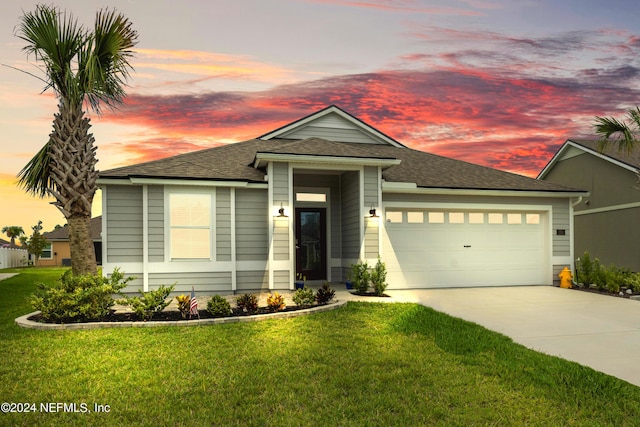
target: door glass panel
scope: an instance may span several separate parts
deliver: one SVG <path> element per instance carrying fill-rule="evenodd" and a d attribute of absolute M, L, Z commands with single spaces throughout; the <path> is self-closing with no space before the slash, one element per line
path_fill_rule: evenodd
<path fill-rule="evenodd" d="M 300 212 L 300 246 L 301 266 L 302 270 L 320 270 L 322 265 L 322 240 L 320 222 L 321 219 L 320 212 Z"/>

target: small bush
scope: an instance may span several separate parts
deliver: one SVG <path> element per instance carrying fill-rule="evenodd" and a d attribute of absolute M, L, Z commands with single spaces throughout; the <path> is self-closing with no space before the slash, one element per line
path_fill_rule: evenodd
<path fill-rule="evenodd" d="M 386 282 L 387 271 L 386 270 L 386 266 L 384 262 L 382 262 L 380 256 L 378 256 L 377 263 L 369 274 L 371 283 L 373 287 L 375 295 L 380 296 L 384 295 L 384 291 L 385 291 L 388 285 Z"/>
<path fill-rule="evenodd" d="M 305 288 L 301 289 L 297 289 L 292 298 L 293 301 L 296 305 L 301 306 L 311 305 L 315 302 L 315 298 L 314 291 L 309 288 Z"/>
<path fill-rule="evenodd" d="M 593 281 L 593 265 L 589 254 L 586 250 L 581 257 L 576 260 L 576 279 L 577 283 L 582 284 L 587 288 Z"/>
<path fill-rule="evenodd" d="M 277 291 L 273 294 L 268 295 L 267 300 L 267 306 L 271 311 L 275 312 L 280 311 L 285 309 L 286 305 L 284 301 L 284 296 L 280 294 Z"/>
<path fill-rule="evenodd" d="M 325 304 L 332 300 L 333 299 L 335 295 L 335 291 L 334 290 L 330 288 L 329 284 L 326 282 L 321 286 L 323 287 L 319 288 L 316 294 L 316 301 L 320 304 Z"/>
<path fill-rule="evenodd" d="M 41 311 L 41 315 L 44 320 L 56 322 L 71 321 L 89 321 L 102 320 L 111 313 L 111 308 L 115 302 L 112 295 L 119 294 L 134 277 L 124 279 L 124 275 L 116 268 L 109 278 L 98 275 L 86 275 L 74 276 L 70 270 L 64 273 L 54 286 L 49 287 L 41 283 L 37 284 L 37 291 L 30 297 L 30 301 L 35 309 Z"/>
<path fill-rule="evenodd" d="M 176 296 L 177 303 L 178 309 L 180 313 L 182 318 L 185 319 L 189 313 L 190 311 L 190 296 L 186 295 L 182 295 Z"/>
<path fill-rule="evenodd" d="M 126 297 L 118 301 L 119 303 L 130 306 L 139 318 L 143 320 L 148 320 L 152 318 L 154 314 L 163 311 L 170 303 L 167 298 L 174 288 L 175 284 L 168 287 L 162 284 L 158 289 L 146 292 L 140 292 L 141 296 Z"/>
<path fill-rule="evenodd" d="M 625 285 L 629 288 L 635 293 L 640 293 L 640 273 L 630 273 L 625 279 Z"/>
<path fill-rule="evenodd" d="M 207 302 L 207 311 L 212 315 L 216 317 L 222 317 L 231 315 L 232 311 L 229 302 L 223 297 L 219 295 L 215 295 Z"/>
<path fill-rule="evenodd" d="M 369 270 L 369 265 L 365 260 L 364 262 L 360 262 L 351 265 L 351 271 L 349 275 L 351 281 L 353 286 L 358 293 L 364 294 L 368 292 L 369 286 L 370 277 Z"/>
<path fill-rule="evenodd" d="M 256 296 L 248 293 L 245 293 L 237 298 L 236 303 L 237 301 L 237 307 L 246 313 L 255 313 L 258 309 L 258 300 Z"/>

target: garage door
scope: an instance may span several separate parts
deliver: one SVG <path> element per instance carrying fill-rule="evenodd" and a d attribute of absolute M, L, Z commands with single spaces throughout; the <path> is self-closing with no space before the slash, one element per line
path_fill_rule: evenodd
<path fill-rule="evenodd" d="M 545 274 L 548 256 L 545 241 L 545 231 L 546 212 L 531 212 L 440 210 L 397 210 L 387 209 L 385 213 L 385 232 L 383 236 L 383 252 L 388 272 L 389 288 L 433 288 L 438 287 L 534 285 L 546 283 Z"/>

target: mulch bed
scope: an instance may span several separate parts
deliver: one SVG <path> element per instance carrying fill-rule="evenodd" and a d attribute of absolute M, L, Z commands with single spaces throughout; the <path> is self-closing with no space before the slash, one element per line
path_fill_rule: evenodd
<path fill-rule="evenodd" d="M 49 322 L 44 320 L 40 314 L 33 315 L 28 318 L 29 320 L 41 323 L 56 323 L 60 324 L 75 323 L 119 322 L 145 321 L 138 317 L 135 313 L 127 312 L 113 312 L 105 318 L 100 320 L 70 319 L 58 322 Z M 240 309 L 234 308 L 230 316 L 213 316 L 208 311 L 204 310 L 199 311 L 200 319 L 210 319 L 224 317 L 243 317 L 253 315 L 269 314 L 275 312 L 265 307 L 261 307 L 255 312 L 244 312 Z M 147 321 L 180 321 L 195 320 L 199 317 L 195 316 L 190 318 L 183 319 L 179 311 L 171 310 L 167 310 L 158 313 L 154 313 L 153 317 Z M 276 311 L 279 313 L 296 311 L 313 307 L 317 305 L 296 306 L 287 307 L 282 310 Z"/>
<path fill-rule="evenodd" d="M 385 297 L 389 298 L 391 297 L 387 294 L 378 295 L 373 292 L 368 292 L 364 293 L 355 291 L 351 291 L 349 292 L 353 295 L 361 296 L 374 297 Z"/>
<path fill-rule="evenodd" d="M 614 297 L 620 298 L 624 298 L 628 299 L 634 296 L 638 296 L 640 294 L 636 293 L 632 293 L 630 294 L 626 293 L 626 290 L 623 290 L 623 295 L 619 295 L 619 293 L 610 292 L 604 289 L 600 290 L 596 288 L 590 288 L 578 286 L 573 286 L 571 289 L 584 292 L 594 293 Z"/>

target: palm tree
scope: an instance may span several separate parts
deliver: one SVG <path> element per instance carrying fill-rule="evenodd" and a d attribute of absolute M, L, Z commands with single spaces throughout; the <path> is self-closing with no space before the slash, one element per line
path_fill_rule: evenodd
<path fill-rule="evenodd" d="M 616 142 L 618 145 L 618 151 L 623 151 L 629 154 L 638 144 L 640 136 L 640 107 L 636 106 L 627 110 L 628 123 L 611 118 L 596 117 L 596 121 L 594 125 L 596 134 L 601 137 L 598 143 L 600 151 L 606 149 L 610 142 Z"/>
<path fill-rule="evenodd" d="M 44 91 L 52 88 L 58 100 L 58 112 L 54 115 L 53 129 L 46 144 L 19 173 L 19 185 L 29 193 L 42 198 L 48 195 L 55 197 L 54 205 L 63 213 L 68 223 L 73 274 L 96 273 L 95 253 L 90 234 L 91 207 L 96 188 L 97 171 L 95 167 L 97 162 L 94 136 L 89 133 L 90 119 L 85 116 L 85 103 L 98 115 L 101 111 L 101 104 L 113 108 L 122 103 L 125 94 L 124 89 L 131 67 L 129 60 L 133 54 L 132 49 L 137 42 L 137 33 L 127 18 L 113 10 L 97 11 L 93 32 L 78 25 L 73 16 L 52 6 L 38 5 L 34 12 L 25 13 L 19 24 L 17 36 L 26 42 L 25 52 L 44 64 Z"/>
<path fill-rule="evenodd" d="M 19 236 L 24 235 L 24 231 L 22 227 L 20 226 L 6 226 L 2 228 L 1 232 L 5 234 L 10 238 L 10 242 L 11 246 L 15 246 L 15 239 L 21 237 Z"/>

